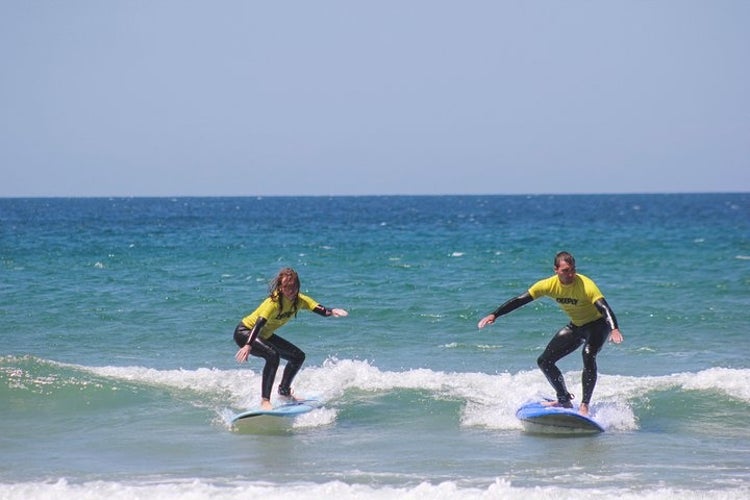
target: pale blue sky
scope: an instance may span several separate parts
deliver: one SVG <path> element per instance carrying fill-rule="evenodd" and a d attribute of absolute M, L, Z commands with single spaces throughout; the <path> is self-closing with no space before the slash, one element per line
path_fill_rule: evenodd
<path fill-rule="evenodd" d="M 750 0 L 508 1 L 369 1 L 1 0 L 0 11 L 0 196 L 117 196 L 614 193 L 750 191 Z"/>

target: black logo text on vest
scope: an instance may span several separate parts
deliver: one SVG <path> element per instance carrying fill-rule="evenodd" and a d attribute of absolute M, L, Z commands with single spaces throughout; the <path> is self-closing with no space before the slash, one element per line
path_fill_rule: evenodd
<path fill-rule="evenodd" d="M 556 302 L 560 304 L 564 304 L 577 305 L 578 301 L 578 299 L 572 298 L 567 298 L 564 297 L 560 298 L 556 298 Z"/>

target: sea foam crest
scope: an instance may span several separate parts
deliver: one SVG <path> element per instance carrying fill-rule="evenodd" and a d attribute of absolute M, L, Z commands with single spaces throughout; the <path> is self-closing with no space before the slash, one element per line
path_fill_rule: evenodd
<path fill-rule="evenodd" d="M 316 397 L 326 402 L 326 408 L 333 409 L 345 403 L 346 395 L 352 390 L 376 393 L 385 393 L 402 390 L 418 390 L 431 393 L 434 398 L 458 401 L 462 404 L 461 425 L 503 429 L 518 429 L 521 425 L 515 417 L 515 411 L 522 403 L 551 395 L 551 388 L 538 369 L 513 373 L 445 372 L 426 369 L 391 371 L 382 370 L 364 360 L 342 360 L 330 358 L 321 365 L 303 368 L 295 382 L 295 393 L 304 397 Z M 654 391 L 680 390 L 720 391 L 731 397 L 750 402 L 750 388 L 744 384 L 750 374 L 748 369 L 713 368 L 694 373 L 637 377 L 600 374 L 591 414 L 607 429 L 632 430 L 638 427 L 631 403 Z M 247 409 L 258 405 L 261 373 L 250 368 L 226 370 L 203 368 L 192 370 L 159 370 L 142 367 L 77 367 L 83 370 L 105 377 L 194 392 L 196 406 L 212 405 L 218 411 Z M 326 415 L 316 412 L 319 420 L 308 421 L 307 425 L 325 425 L 335 418 L 335 411 Z M 571 387 L 578 386 L 581 372 L 565 373 Z"/>
<path fill-rule="evenodd" d="M 425 482 L 407 487 L 385 486 L 377 487 L 361 484 L 348 484 L 338 481 L 322 483 L 303 483 L 276 485 L 260 482 L 213 483 L 201 480 L 179 480 L 134 484 L 125 482 L 95 481 L 77 484 L 62 479 L 54 483 L 36 482 L 32 483 L 0 484 L 0 498 L 11 500 L 31 500 L 53 498 L 60 500 L 86 499 L 127 500 L 134 498 L 188 499 L 233 500 L 240 498 L 271 498 L 279 500 L 305 498 L 328 498 L 370 500 L 389 500 L 393 498 L 442 500 L 485 499 L 497 500 L 523 498 L 537 500 L 586 497 L 591 499 L 658 500 L 669 498 L 688 500 L 738 500 L 747 498 L 748 488 L 743 486 L 732 490 L 707 490 L 695 491 L 665 488 L 642 491 L 619 488 L 590 488 L 578 490 L 571 490 L 560 487 L 515 487 L 508 481 L 498 479 L 484 487 L 464 487 L 451 480 L 435 484 Z"/>

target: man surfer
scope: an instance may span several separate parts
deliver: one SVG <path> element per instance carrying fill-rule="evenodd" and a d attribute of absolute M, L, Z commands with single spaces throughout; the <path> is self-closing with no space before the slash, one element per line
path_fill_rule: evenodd
<path fill-rule="evenodd" d="M 603 346 L 608 337 L 617 345 L 623 341 L 615 315 L 595 283 L 587 277 L 576 273 L 575 260 L 569 252 L 561 252 L 556 255 L 554 262 L 554 275 L 535 283 L 525 292 L 499 306 L 496 310 L 479 321 L 478 328 L 494 323 L 496 319 L 542 296 L 553 298 L 570 318 L 570 323 L 557 332 L 536 362 L 556 392 L 557 400 L 551 405 L 572 408 L 571 400 L 574 396 L 568 393 L 562 373 L 556 365 L 557 361 L 584 345 L 582 382 L 583 396 L 578 411 L 583 415 L 588 415 L 590 401 L 596 384 L 597 374 L 596 356 Z"/>

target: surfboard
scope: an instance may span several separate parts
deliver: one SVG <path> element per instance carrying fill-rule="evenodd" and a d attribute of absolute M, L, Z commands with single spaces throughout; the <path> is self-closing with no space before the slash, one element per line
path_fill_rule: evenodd
<path fill-rule="evenodd" d="M 287 420 L 309 412 L 322 406 L 322 402 L 315 399 L 306 399 L 287 402 L 279 405 L 269 410 L 258 408 L 245 411 L 234 416 L 230 422 L 234 425 L 241 424 L 268 423 L 269 420 L 276 420 L 278 419 Z"/>
<path fill-rule="evenodd" d="M 530 433 L 553 434 L 594 434 L 604 432 L 604 428 L 590 417 L 579 414 L 577 406 L 573 408 L 566 408 L 551 406 L 546 406 L 540 402 L 531 402 L 523 405 L 517 410 L 516 415 L 522 422 L 525 431 Z"/>

